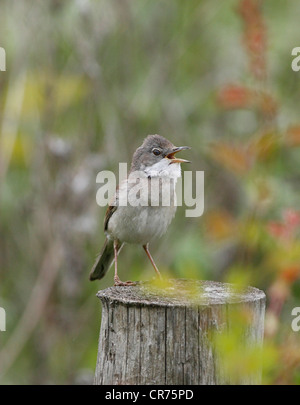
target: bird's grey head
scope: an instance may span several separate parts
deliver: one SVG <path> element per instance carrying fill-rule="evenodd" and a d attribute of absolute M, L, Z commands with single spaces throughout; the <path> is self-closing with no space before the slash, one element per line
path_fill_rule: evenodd
<path fill-rule="evenodd" d="M 161 136 L 156 134 L 157 135 L 148 135 L 145 139 L 143 143 L 135 152 L 132 160 L 131 171 L 148 171 L 151 175 L 151 171 L 159 173 L 161 171 L 169 170 L 174 169 L 170 167 L 168 170 L 168 166 L 178 163 L 173 166 L 179 166 L 180 163 L 189 162 L 189 161 L 175 157 L 175 154 L 181 150 L 190 149 L 190 148 L 186 146 L 176 147 L 169 141 L 165 138 Z"/>

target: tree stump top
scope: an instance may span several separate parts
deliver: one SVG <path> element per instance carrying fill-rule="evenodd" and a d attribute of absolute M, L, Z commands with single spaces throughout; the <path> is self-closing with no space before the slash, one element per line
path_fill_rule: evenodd
<path fill-rule="evenodd" d="M 150 282 L 140 282 L 135 286 L 124 286 L 110 287 L 99 291 L 96 296 L 104 302 L 114 303 L 123 303 L 127 305 L 140 306 L 179 307 L 186 307 L 198 305 L 205 306 L 221 305 L 252 302 L 265 300 L 265 295 L 263 291 L 253 287 L 247 287 L 240 290 L 233 284 L 210 281 L 204 281 L 180 279 L 164 281 L 161 286 Z"/>

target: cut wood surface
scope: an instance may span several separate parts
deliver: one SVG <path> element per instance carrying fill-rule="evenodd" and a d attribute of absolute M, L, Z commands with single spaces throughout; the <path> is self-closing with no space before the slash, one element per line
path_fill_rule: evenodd
<path fill-rule="evenodd" d="M 246 321 L 241 323 L 239 331 L 241 342 L 245 348 L 245 357 L 247 348 L 257 348 L 257 357 L 263 341 L 265 302 L 265 293 L 251 286 L 240 290 L 230 284 L 208 281 L 182 280 L 171 280 L 163 287 L 155 287 L 147 282 L 128 287 L 110 287 L 97 293 L 102 303 L 102 315 L 95 378 L 95 384 L 147 384 L 162 385 L 217 384 L 260 384 L 261 373 L 259 368 L 249 371 L 243 369 L 238 377 L 229 374 L 228 356 L 222 357 L 215 346 L 215 337 L 223 333 L 229 333 L 237 327 L 237 311 L 245 317 Z"/>

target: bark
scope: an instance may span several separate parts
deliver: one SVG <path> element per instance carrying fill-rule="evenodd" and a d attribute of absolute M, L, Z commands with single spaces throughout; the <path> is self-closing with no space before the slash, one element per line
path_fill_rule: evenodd
<path fill-rule="evenodd" d="M 229 284 L 207 281 L 183 280 L 173 280 L 163 288 L 152 288 L 148 282 L 131 287 L 111 287 L 97 293 L 102 303 L 102 316 L 95 379 L 95 384 L 131 384 L 135 385 L 146 384 L 160 385 L 227 384 L 259 384 L 261 377 L 260 365 L 250 371 L 245 368 L 237 375 L 231 373 L 228 356 L 224 357 L 216 343 L 215 337 L 238 330 L 239 336 L 239 347 L 244 347 L 243 356 L 247 357 L 247 351 L 254 347 L 259 357 L 263 341 L 265 302 L 265 293 L 251 286 L 239 291 Z"/>

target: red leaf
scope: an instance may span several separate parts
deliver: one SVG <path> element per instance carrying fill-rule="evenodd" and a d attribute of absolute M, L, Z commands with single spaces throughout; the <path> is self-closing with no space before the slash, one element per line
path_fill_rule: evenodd
<path fill-rule="evenodd" d="M 251 102 L 251 91 L 244 87 L 236 85 L 229 85 L 220 90 L 218 97 L 218 101 L 221 106 L 227 108 L 243 108 L 249 106 Z"/>
<path fill-rule="evenodd" d="M 300 212 L 296 211 L 292 209 L 286 209 L 283 214 L 283 218 L 285 223 L 289 228 L 293 228 L 297 227 L 300 223 Z"/>

